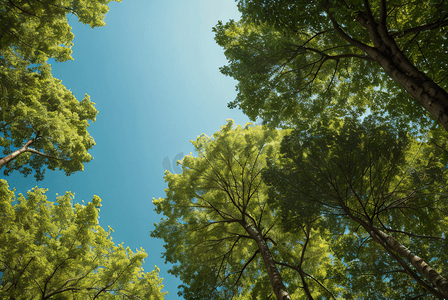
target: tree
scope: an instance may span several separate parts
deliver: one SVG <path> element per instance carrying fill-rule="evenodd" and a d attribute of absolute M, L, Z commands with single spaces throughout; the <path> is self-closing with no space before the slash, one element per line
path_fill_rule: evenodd
<path fill-rule="evenodd" d="M 92 28 L 105 25 L 104 18 L 109 9 L 107 4 L 112 1 L 116 1 L 120 2 L 120 0 L 77 0 L 72 1 L 68 0 L 32 0 L 26 1 L 20 0 L 2 0 L 0 3 L 0 55 L 2 56 L 15 54 L 25 61 L 35 64 L 40 64 L 51 58 L 60 62 L 72 59 L 71 54 L 71 48 L 74 36 L 68 23 L 68 17 L 72 15 L 76 16 L 81 23 L 89 24 Z"/>
<path fill-rule="evenodd" d="M 217 43 L 224 48 L 229 64 L 221 68 L 221 72 L 236 79 L 238 94 L 235 100 L 228 105 L 232 108 L 238 107 L 254 121 L 258 116 L 275 125 L 281 123 L 312 122 L 326 114 L 335 117 L 342 117 L 348 114 L 364 114 L 368 108 L 374 114 L 392 117 L 400 120 L 401 125 L 407 126 L 414 121 L 424 128 L 432 125 L 435 119 L 448 131 L 448 41 L 447 37 L 448 19 L 448 3 L 444 1 L 422 1 L 348 0 L 317 0 L 295 1 L 245 0 L 238 3 L 243 18 L 238 23 L 232 20 L 226 24 L 220 23 L 214 28 Z"/>
<path fill-rule="evenodd" d="M 0 169 L 5 167 L 3 174 L 7 175 L 15 169 L 28 176 L 34 168 L 36 180 L 42 180 L 46 167 L 51 170 L 62 169 L 69 175 L 84 168 L 83 163 L 89 162 L 93 158 L 87 152 L 96 143 L 87 131 L 90 121 L 94 122 L 97 112 L 88 95 L 80 102 L 56 79 L 52 77 L 50 65 L 45 62 L 52 57 L 59 63 L 71 59 L 71 48 L 74 36 L 68 23 L 68 15 L 75 15 L 79 21 L 92 27 L 104 26 L 105 15 L 109 9 L 107 5 L 111 0 L 96 0 L 92 1 L 80 0 L 71 1 L 39 0 L 24 1 L 8 0 L 0 3 L 0 119 L 0 146 L 6 156 L 0 159 Z"/>
<path fill-rule="evenodd" d="M 284 155 L 281 160 L 270 160 L 264 178 L 272 189 L 270 193 L 271 200 L 281 212 L 283 221 L 290 228 L 302 223 L 304 218 L 314 216 L 323 218 L 333 235 L 333 252 L 336 259 L 345 261 L 351 283 L 347 283 L 354 295 L 363 298 L 388 299 L 406 296 L 417 298 L 423 296 L 444 299 L 448 297 L 447 264 L 446 248 L 447 242 L 445 235 L 448 228 L 446 216 L 448 212 L 446 134 L 443 139 L 439 135 L 433 142 L 431 135 L 424 140 L 414 138 L 411 134 L 386 124 L 382 124 L 372 117 L 368 117 L 361 123 L 353 119 L 326 121 L 307 130 L 296 130 L 282 141 L 281 151 Z M 377 285 L 384 285 L 385 280 L 391 287 L 386 295 Z M 373 290 L 366 289 L 367 283 Z"/>
<path fill-rule="evenodd" d="M 164 299 L 162 280 L 158 276 L 158 269 L 148 273 L 141 268 L 144 259 L 147 255 L 142 248 L 135 253 L 121 244 L 115 246 L 110 235 L 112 230 L 106 231 L 99 225 L 98 217 L 101 200 L 97 195 L 87 205 L 73 204 L 73 195 L 69 192 L 62 196 L 58 196 L 56 203 L 47 200 L 44 189 L 35 188 L 29 191 L 26 198 L 21 193 L 16 200 L 14 191 L 9 190 L 7 182 L 0 179 L 0 299 L 7 299 Z"/>
<path fill-rule="evenodd" d="M 94 121 L 97 113 L 88 95 L 80 102 L 62 85 L 61 81 L 52 77 L 49 64 L 37 67 L 38 72 L 32 72 L 20 62 L 13 64 L 4 60 L 0 59 L 0 87 L 2 91 L 0 98 L 0 146 L 6 156 L 0 159 L 0 169 L 4 167 L 4 174 L 7 175 L 15 169 L 27 176 L 35 169 L 35 176 L 37 180 L 42 180 L 45 172 L 45 166 L 50 170 L 63 169 L 67 175 L 84 169 L 83 163 L 89 162 L 92 158 L 88 151 L 96 143 L 87 131 L 90 121 Z"/>
<path fill-rule="evenodd" d="M 172 174 L 167 171 L 165 178 L 168 183 L 166 198 L 153 199 L 158 214 L 163 213 L 165 217 L 156 225 L 150 236 L 164 239 L 166 251 L 164 255 L 166 261 L 175 264 L 169 272 L 180 277 L 184 284 L 180 293 L 186 299 L 264 299 L 271 294 L 278 299 L 295 299 L 299 297 L 320 298 L 324 295 L 340 292 L 327 276 L 326 267 L 332 265 L 327 243 L 318 232 L 299 227 L 295 233 L 283 233 L 274 212 L 267 202 L 266 188 L 261 179 L 261 171 L 265 164 L 266 153 L 276 151 L 283 132 L 275 130 L 264 130 L 259 126 L 233 127 L 233 121 L 230 121 L 211 137 L 202 135 L 192 142 L 199 157 L 187 156 L 181 161 L 183 174 Z"/>

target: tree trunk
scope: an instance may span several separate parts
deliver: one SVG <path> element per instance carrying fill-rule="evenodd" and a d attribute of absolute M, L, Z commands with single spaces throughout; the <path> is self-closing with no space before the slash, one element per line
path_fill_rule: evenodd
<path fill-rule="evenodd" d="M 356 19 L 369 33 L 370 38 L 374 45 L 373 47 L 364 44 L 346 34 L 333 18 L 332 22 L 337 33 L 348 42 L 362 50 L 378 63 L 393 80 L 398 83 L 414 98 L 448 131 L 448 92 L 439 86 L 424 73 L 416 68 L 398 47 L 394 39 L 388 32 L 386 21 L 387 16 L 386 1 L 382 0 L 380 4 L 380 17 L 378 23 L 367 5 L 365 12 L 359 13 Z M 422 259 L 411 252 L 391 236 L 385 233 L 364 221 L 351 215 L 350 211 L 343 205 L 344 209 L 352 219 L 360 224 L 367 230 L 374 240 L 378 241 L 387 251 L 392 250 L 408 260 L 421 276 L 426 277 L 433 286 L 437 288 L 437 292 L 441 294 L 448 299 L 448 281 L 434 270 Z"/>
<path fill-rule="evenodd" d="M 301 268 L 298 268 L 298 272 L 302 280 L 303 286 L 305 293 L 307 296 L 309 300 L 314 300 L 314 299 L 311 294 L 308 283 L 307 283 L 305 278 L 307 277 L 306 275 Z"/>
<path fill-rule="evenodd" d="M 448 92 L 438 85 L 423 72 L 417 69 L 409 60 L 399 48 L 394 39 L 388 32 L 386 21 L 386 1 L 381 1 L 381 12 L 379 24 L 374 18 L 369 8 L 366 8 L 366 12 L 359 13 L 356 19 L 362 26 L 366 28 L 373 43 L 374 47 L 365 44 L 348 35 L 340 26 L 333 17 L 330 16 L 332 22 L 335 30 L 340 36 L 352 45 L 363 51 L 378 63 L 393 80 L 399 84 L 415 99 L 448 131 Z"/>
<path fill-rule="evenodd" d="M 420 274 L 428 279 L 438 290 L 448 300 L 448 281 L 436 271 L 427 264 L 423 259 L 418 256 L 414 254 L 408 249 L 396 240 L 391 236 L 376 228 L 375 229 L 372 225 L 373 233 L 377 235 L 384 243 L 403 257 L 405 257 Z M 372 235 L 372 231 L 370 234 Z"/>
<path fill-rule="evenodd" d="M 375 45 L 373 49 L 366 51 L 367 54 L 378 62 L 385 71 L 394 81 L 398 83 L 415 99 L 448 131 L 448 92 L 438 85 L 424 73 L 415 67 L 398 47 L 393 38 L 388 34 L 387 29 L 383 26 L 374 24 L 377 28 L 368 28 L 374 26 L 367 25 L 369 32 Z M 376 35 L 376 38 L 371 36 Z"/>
<path fill-rule="evenodd" d="M 427 278 L 429 282 L 432 286 L 425 285 L 424 281 L 418 282 L 421 285 L 431 293 L 440 299 L 448 299 L 448 281 L 436 271 L 427 264 L 423 259 L 416 255 L 392 237 L 370 224 L 359 218 L 352 215 L 347 207 L 343 206 L 344 210 L 350 218 L 362 226 L 369 234 L 369 235 L 391 254 L 394 254 L 390 250 L 394 251 L 402 257 L 406 258 L 422 277 Z M 394 257 L 404 263 L 399 257 Z"/>
<path fill-rule="evenodd" d="M 258 246 L 268 272 L 269 278 L 275 294 L 278 300 L 291 300 L 291 299 L 284 285 L 280 274 L 276 266 L 271 253 L 267 244 L 262 234 L 251 225 L 249 224 L 243 224 L 244 227 L 249 236 L 255 240 Z"/>
<path fill-rule="evenodd" d="M 4 166 L 9 162 L 15 159 L 15 158 L 23 153 L 28 151 L 28 146 L 32 144 L 35 141 L 32 139 L 28 141 L 27 141 L 25 145 L 21 148 L 15 151 L 9 155 L 0 159 L 0 169 Z"/>

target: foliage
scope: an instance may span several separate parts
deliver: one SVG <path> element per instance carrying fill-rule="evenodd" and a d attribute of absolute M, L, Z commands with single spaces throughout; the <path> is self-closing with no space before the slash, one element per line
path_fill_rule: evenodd
<path fill-rule="evenodd" d="M 0 160 L 0 168 L 5 166 L 4 172 L 5 176 L 16 169 L 27 176 L 35 169 L 35 178 L 42 181 L 46 167 L 51 170 L 63 169 L 67 175 L 84 169 L 83 163 L 89 162 L 92 158 L 88 151 L 96 143 L 87 131 L 90 121 L 94 122 L 97 112 L 88 95 L 80 102 L 62 85 L 61 81 L 52 77 L 49 64 L 37 67 L 37 72 L 32 72 L 20 62 L 12 63 L 0 59 L 0 85 L 2 92 L 0 96 L 0 145 L 3 149 L 4 158 Z M 14 153 L 18 147 L 21 154 Z"/>
<path fill-rule="evenodd" d="M 436 102 L 445 107 L 448 102 L 448 41 L 447 37 L 448 19 L 448 3 L 444 1 L 369 1 L 334 1 L 314 0 L 298 1 L 242 0 L 237 3 L 243 18 L 239 21 L 219 22 L 214 28 L 216 42 L 224 48 L 229 64 L 221 68 L 221 72 L 237 80 L 237 98 L 228 105 L 232 108 L 238 107 L 253 120 L 259 117 L 274 125 L 301 122 L 313 122 L 324 115 L 332 118 L 355 114 L 359 116 L 367 111 L 395 119 L 400 126 L 412 128 L 411 123 L 418 123 L 422 130 L 434 123 L 428 116 L 433 115 L 434 119 L 439 119 L 439 115 L 432 112 L 428 105 L 436 106 Z M 424 94 L 431 94 L 430 90 L 437 94 L 431 102 Z M 446 114 L 442 108 L 440 114 Z"/>
<path fill-rule="evenodd" d="M 68 23 L 68 18 L 72 15 L 76 16 L 81 23 L 89 24 L 92 28 L 105 25 L 104 18 L 109 9 L 107 4 L 113 0 L 47 0 L 43 1 L 39 0 L 2 0 L 0 3 L 0 18 L 2 21 L 0 24 L 0 52 L 2 56 L 11 55 L 16 55 L 25 61 L 35 64 L 41 64 L 51 58 L 61 62 L 71 59 L 71 48 L 74 36 Z"/>
<path fill-rule="evenodd" d="M 107 5 L 111 0 L 77 0 L 73 1 L 37 0 L 24 1 L 20 0 L 9 0 L 0 2 L 0 119 L 0 146 L 6 156 L 0 159 L 0 168 L 6 166 L 3 174 L 8 175 L 12 170 L 17 170 L 27 176 L 34 170 L 36 179 L 42 181 L 46 167 L 50 169 L 63 169 L 67 175 L 84 169 L 83 164 L 93 159 L 87 152 L 95 143 L 87 131 L 90 121 L 94 122 L 97 112 L 88 95 L 80 102 L 56 79 L 52 77 L 50 65 L 46 61 L 53 58 L 59 63 L 71 59 L 71 49 L 74 36 L 68 22 L 69 17 L 75 15 L 79 21 L 92 27 L 104 26 L 105 15 L 109 9 Z"/>
<path fill-rule="evenodd" d="M 417 272 L 408 257 L 402 257 L 400 252 L 393 251 L 376 236 L 375 228 L 392 235 L 401 244 L 420 257 L 443 276 L 447 276 L 447 249 L 446 234 L 448 227 L 446 216 L 448 212 L 446 133 L 441 133 L 421 139 L 417 139 L 404 131 L 383 123 L 372 117 L 368 117 L 362 123 L 350 118 L 323 122 L 307 130 L 296 130 L 282 141 L 280 160 L 273 158 L 268 161 L 269 168 L 264 172 L 264 180 L 271 185 L 270 201 L 279 209 L 284 229 L 295 228 L 311 217 L 319 217 L 331 233 L 333 257 L 346 265 L 348 276 L 339 277 L 339 284 L 347 286 L 352 298 L 389 299 L 423 296 L 429 298 L 442 296 L 429 280 Z"/>
<path fill-rule="evenodd" d="M 96 195 L 87 205 L 73 204 L 73 194 L 69 192 L 62 196 L 58 196 L 56 203 L 47 200 L 44 189 L 34 188 L 24 197 L 21 193 L 16 200 L 14 191 L 9 190 L 6 180 L 0 180 L 0 264 L 1 277 L 0 292 L 0 299 L 124 299 L 164 299 L 162 280 L 158 276 L 158 269 L 148 273 L 144 272 L 141 266 L 147 255 L 142 248 L 135 253 L 121 244 L 115 246 L 110 235 L 112 229 L 105 231 L 98 222 L 101 199 Z"/>
<path fill-rule="evenodd" d="M 78 101 L 69 90 L 51 75 L 51 67 L 47 60 L 53 59 L 57 62 L 63 62 L 71 59 L 74 35 L 68 21 L 74 15 L 79 21 L 92 27 L 105 26 L 104 20 L 110 0 L 1 0 L 0 8 L 0 146 L 6 156 L 0 159 L 0 168 L 4 167 L 4 175 L 16 170 L 27 176 L 34 170 L 36 179 L 42 180 L 46 169 L 63 169 L 67 175 L 83 170 L 83 164 L 93 159 L 87 151 L 96 144 L 87 129 L 98 113 L 87 94 L 82 101 Z M 101 200 L 97 195 L 88 205 L 72 204 L 74 195 L 69 192 L 58 197 L 56 202 L 47 201 L 44 189 L 34 188 L 25 198 L 21 193 L 17 199 L 4 180 L 0 181 L 0 299 L 164 299 L 162 280 L 158 276 L 158 268 L 146 274 L 141 266 L 147 254 L 141 249 L 134 252 L 112 242 L 111 228 L 106 232 L 98 223 Z"/>
<path fill-rule="evenodd" d="M 325 285 L 336 294 L 340 292 L 327 275 L 327 270 L 332 268 L 328 246 L 323 233 L 300 227 L 293 233 L 282 232 L 279 220 L 267 202 L 266 187 L 261 179 L 261 171 L 264 166 L 267 153 L 276 153 L 282 136 L 285 132 L 274 130 L 265 130 L 258 126 L 234 127 L 231 120 L 211 137 L 202 135 L 192 142 L 199 157 L 187 156 L 181 161 L 183 174 L 172 174 L 167 171 L 165 178 L 168 183 L 166 198 L 153 199 L 158 214 L 163 213 L 165 217 L 156 225 L 151 236 L 164 239 L 166 251 L 164 255 L 166 261 L 175 264 L 169 272 L 180 277 L 183 283 L 180 294 L 186 299 L 264 299 L 273 294 L 273 284 L 267 270 L 267 263 L 261 252 L 266 251 L 271 253 L 273 258 L 271 262 L 280 272 L 291 299 L 301 299 L 310 290 L 317 299 L 329 293 L 318 284 Z M 298 271 L 307 271 L 309 276 L 304 275 L 304 279 L 298 275 Z M 267 244 L 268 248 L 262 248 L 263 241 Z M 304 286 L 308 280 L 308 291 Z"/>

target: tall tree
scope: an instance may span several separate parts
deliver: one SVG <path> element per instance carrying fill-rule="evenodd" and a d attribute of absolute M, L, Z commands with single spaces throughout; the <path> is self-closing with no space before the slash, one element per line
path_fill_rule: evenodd
<path fill-rule="evenodd" d="M 278 299 L 291 299 L 308 295 L 309 300 L 330 292 L 323 287 L 332 284 L 326 281 L 325 268 L 313 270 L 313 266 L 319 265 L 323 266 L 331 264 L 327 242 L 316 232 L 305 231 L 313 242 L 303 247 L 291 241 L 306 240 L 300 229 L 294 235 L 282 232 L 278 220 L 267 202 L 266 188 L 261 179 L 261 171 L 264 166 L 267 152 L 276 152 L 282 133 L 275 130 L 264 131 L 261 127 L 241 126 L 234 128 L 231 120 L 211 137 L 202 135 L 193 143 L 199 157 L 187 156 L 182 160 L 182 174 L 172 174 L 167 171 L 165 177 L 168 184 L 165 198 L 153 199 L 157 212 L 166 215 L 156 226 L 151 236 L 165 239 L 165 256 L 166 261 L 176 265 L 169 271 L 183 281 L 181 294 L 187 299 L 264 299 L 272 293 Z M 302 282 L 297 270 L 311 270 L 309 276 Z M 306 285 L 308 279 L 310 287 Z"/>
<path fill-rule="evenodd" d="M 348 113 L 364 113 L 368 108 L 372 112 L 393 117 L 399 117 L 405 126 L 414 121 L 425 127 L 432 124 L 428 116 L 437 121 L 448 131 L 448 41 L 447 37 L 448 19 L 448 3 L 444 1 L 432 1 L 340 0 L 275 1 L 271 0 L 246 0 L 237 2 L 243 18 L 239 22 L 231 21 L 226 24 L 220 23 L 214 28 L 217 43 L 223 47 L 229 64 L 221 69 L 222 73 L 236 79 L 238 94 L 235 100 L 228 105 L 233 108 L 239 106 L 253 121 L 258 117 L 275 124 L 300 120 L 314 120 L 327 113 L 333 116 L 342 116 Z"/>
<path fill-rule="evenodd" d="M 4 168 L 4 174 L 7 175 L 16 169 L 26 176 L 34 170 L 36 179 L 42 181 L 45 171 L 45 167 L 52 170 L 63 169 L 67 175 L 84 169 L 83 163 L 89 162 L 92 158 L 88 151 L 96 144 L 88 132 L 89 121 L 94 121 L 97 113 L 88 95 L 80 102 L 62 85 L 61 81 L 52 77 L 50 65 L 37 66 L 38 72 L 32 72 L 19 61 L 13 66 L 0 58 L 0 86 L 2 94 L 0 96 L 0 146 L 3 150 L 4 157 L 0 158 L 0 169 Z"/>
<path fill-rule="evenodd" d="M 382 124 L 370 116 L 361 123 L 352 119 L 336 120 L 321 123 L 308 130 L 297 130 L 283 140 L 281 148 L 283 155 L 280 165 L 275 159 L 269 162 L 269 167 L 264 174 L 265 181 L 272 185 L 271 200 L 282 211 L 283 221 L 294 227 L 294 222 L 301 224 L 304 218 L 313 215 L 323 217 L 334 238 L 333 247 L 335 258 L 345 260 L 352 279 L 349 285 L 353 293 L 363 298 L 391 299 L 406 295 L 410 297 L 424 296 L 445 299 L 448 295 L 446 240 L 448 204 L 447 178 L 446 132 L 443 139 L 439 135 L 434 142 L 430 135 L 426 140 L 416 139 L 407 133 L 387 124 Z M 385 296 L 378 286 L 383 286 L 385 280 L 393 287 Z M 367 282 L 373 289 L 369 290 L 364 287 Z"/>
<path fill-rule="evenodd" d="M 28 192 L 27 197 L 20 194 L 16 199 L 14 191 L 9 190 L 6 180 L 0 180 L 0 299 L 148 299 L 155 300 L 164 299 L 162 280 L 158 276 L 158 269 L 148 273 L 141 268 L 144 259 L 147 255 L 142 248 L 135 253 L 121 244 L 115 245 L 110 236 L 111 230 L 105 231 L 98 222 L 101 199 L 97 196 L 93 197 L 92 201 L 84 205 L 78 204 L 73 205 L 73 195 L 69 192 L 62 196 L 58 196 L 56 203 L 47 200 L 44 189 L 35 188 Z"/>

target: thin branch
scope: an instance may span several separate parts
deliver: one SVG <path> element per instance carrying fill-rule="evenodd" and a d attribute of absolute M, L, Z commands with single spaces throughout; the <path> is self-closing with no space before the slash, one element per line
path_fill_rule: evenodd
<path fill-rule="evenodd" d="M 398 32 L 390 35 L 393 39 L 395 37 L 400 38 L 404 37 L 407 35 L 413 33 L 417 33 L 422 31 L 431 30 L 438 29 L 436 28 L 448 26 L 448 20 L 441 21 L 447 16 L 445 16 L 439 21 L 438 21 L 420 26 L 409 29 L 402 32 Z"/>
<path fill-rule="evenodd" d="M 375 273 L 362 273 L 363 276 L 374 276 L 385 275 L 395 273 L 405 273 L 407 272 L 403 269 L 401 269 L 397 270 L 387 271 Z"/>
<path fill-rule="evenodd" d="M 29 265 L 35 258 L 36 257 L 32 257 L 28 262 L 20 273 L 20 275 L 18 275 L 17 280 L 13 280 L 15 281 L 14 284 L 9 287 L 6 291 L 8 291 L 13 285 L 16 286 L 17 286 L 17 284 L 20 278 L 25 272 L 26 269 Z M 21 262 L 19 259 L 19 263 L 21 264 Z"/>
<path fill-rule="evenodd" d="M 325 93 L 326 94 L 329 90 L 332 84 L 336 74 L 338 65 L 339 63 L 339 59 L 336 60 L 336 65 L 331 79 L 329 84 L 328 85 L 326 90 Z"/>
<path fill-rule="evenodd" d="M 45 154 L 41 152 L 31 148 L 29 148 L 25 151 L 28 152 L 29 152 L 37 154 L 43 156 L 47 158 L 52 159 L 63 161 L 65 160 L 61 158 L 60 158 Z"/>
<path fill-rule="evenodd" d="M 366 52 L 373 49 L 373 48 L 351 37 L 346 33 L 345 33 L 337 22 L 331 14 L 329 14 L 330 19 L 332 23 L 332 24 L 336 31 L 341 37 L 352 45 Z"/>
<path fill-rule="evenodd" d="M 41 17 L 37 16 L 36 15 L 31 13 L 16 5 L 14 3 L 12 0 L 9 0 L 9 3 L 16 8 L 26 14 L 30 16 L 31 16 L 39 18 Z"/>
<path fill-rule="evenodd" d="M 127 269 L 135 263 L 136 262 L 132 262 L 128 264 L 113 281 L 109 284 L 108 284 L 103 288 L 94 296 L 93 300 L 97 298 L 98 298 L 99 295 L 104 291 L 116 283 L 116 282 L 123 274 L 126 270 Z"/>
<path fill-rule="evenodd" d="M 319 281 L 311 275 L 302 270 L 302 272 L 313 280 L 318 284 L 326 291 L 328 292 L 326 293 L 329 293 L 332 298 L 336 300 L 336 297 Z"/>
<path fill-rule="evenodd" d="M 56 273 L 59 268 L 64 264 L 65 264 L 67 260 L 71 259 L 75 259 L 77 257 L 72 257 L 68 256 L 70 257 L 65 258 L 61 263 L 56 266 L 52 273 L 45 282 L 44 287 L 42 291 L 43 298 L 45 297 L 46 289 L 47 291 L 47 286 L 50 281 Z"/>
<path fill-rule="evenodd" d="M 377 215 L 377 218 L 379 221 L 381 225 L 384 230 L 390 232 L 394 232 L 404 234 L 408 236 L 413 237 L 425 239 L 442 240 L 447 240 L 444 238 L 431 236 L 421 235 L 411 233 L 389 228 L 387 228 L 379 218 Z"/>
<path fill-rule="evenodd" d="M 373 61 L 375 60 L 367 55 L 362 55 L 349 53 L 336 55 L 329 55 L 325 53 L 321 50 L 315 49 L 313 48 L 303 47 L 303 49 L 320 54 L 321 55 L 328 59 L 337 60 L 341 59 L 342 58 L 357 58 L 362 59 L 368 61 Z"/>
<path fill-rule="evenodd" d="M 436 83 L 438 84 L 442 83 L 444 80 L 448 78 L 448 74 L 445 76 L 439 81 Z"/>
<path fill-rule="evenodd" d="M 435 77 L 434 75 L 434 71 L 430 65 L 423 52 L 418 41 L 416 43 L 421 54 L 429 70 L 431 71 L 433 79 Z"/>
<path fill-rule="evenodd" d="M 304 46 L 312 40 L 318 36 L 325 33 L 329 32 L 328 30 L 324 30 L 324 31 L 319 32 L 314 35 L 303 43 L 301 46 L 302 47 Z"/>
<path fill-rule="evenodd" d="M 246 267 L 254 260 L 258 253 L 260 253 L 260 249 L 257 249 L 250 259 L 246 262 L 241 270 L 237 272 L 239 275 L 235 283 L 232 287 L 232 288 L 236 286 L 240 279 Z"/>

